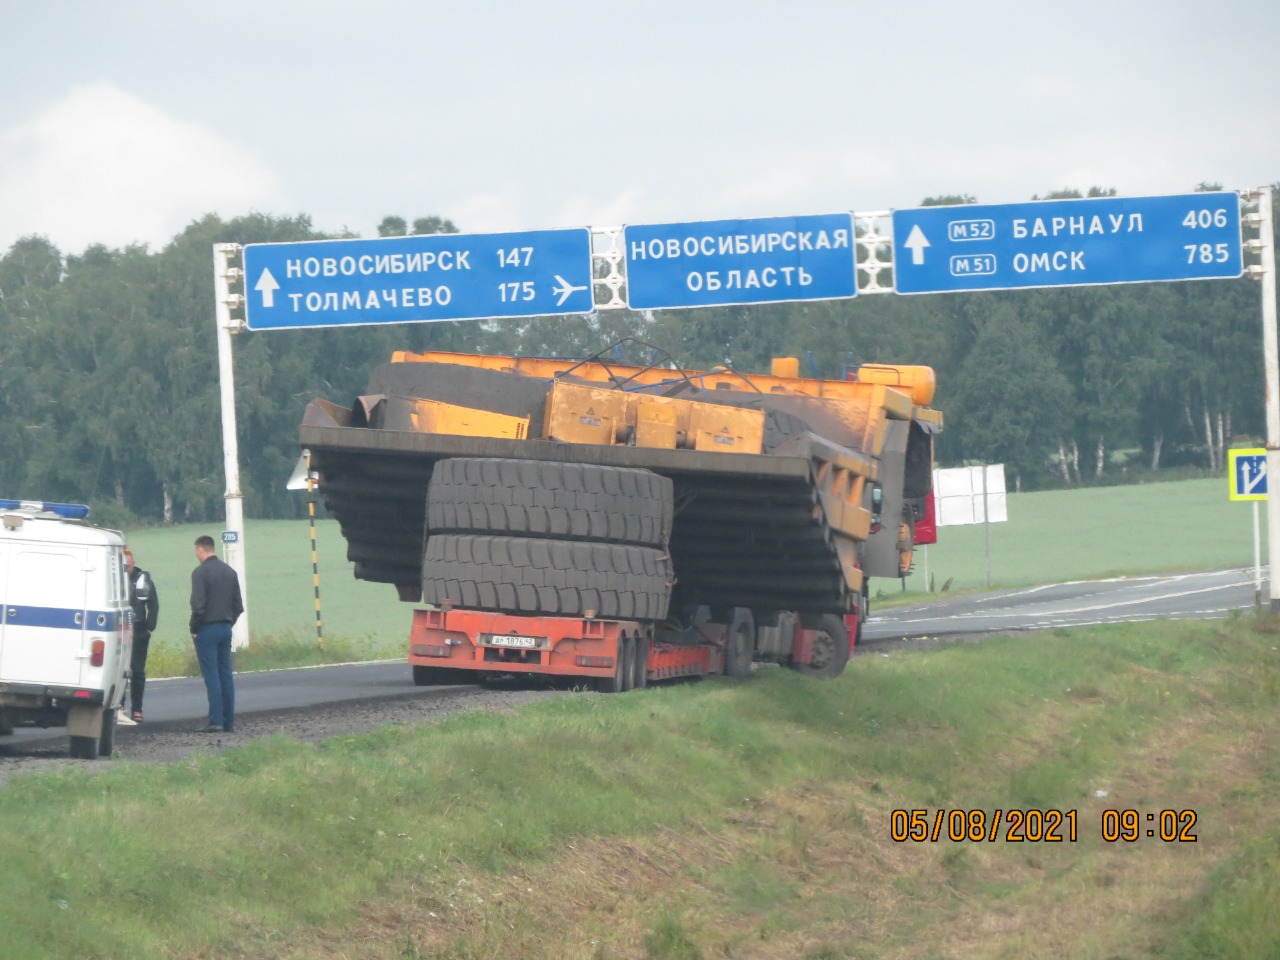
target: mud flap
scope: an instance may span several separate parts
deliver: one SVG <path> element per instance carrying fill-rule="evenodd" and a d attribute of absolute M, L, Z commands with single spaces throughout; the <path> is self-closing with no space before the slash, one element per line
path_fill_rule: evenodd
<path fill-rule="evenodd" d="M 100 704 L 74 704 L 68 709 L 67 731 L 70 736 L 82 736 L 97 739 L 101 733 L 104 707 Z"/>

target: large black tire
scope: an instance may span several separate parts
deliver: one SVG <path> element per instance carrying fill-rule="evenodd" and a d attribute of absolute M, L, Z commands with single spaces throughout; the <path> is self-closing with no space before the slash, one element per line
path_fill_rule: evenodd
<path fill-rule="evenodd" d="M 428 537 L 423 563 L 423 601 L 440 606 L 447 602 L 464 609 L 527 615 L 585 616 L 589 610 L 598 618 L 656 621 L 666 617 L 672 576 L 670 560 L 665 551 L 647 547 L 550 539 L 439 534 Z"/>
<path fill-rule="evenodd" d="M 837 676 L 842 673 L 848 659 L 849 647 L 847 630 L 841 617 L 831 614 L 826 614 L 818 618 L 816 623 L 810 623 L 806 617 L 803 625 L 808 628 L 817 629 L 818 634 L 813 643 L 812 658 L 810 664 L 791 663 L 792 668 L 804 675 L 822 678 L 829 678 Z"/>
<path fill-rule="evenodd" d="M 645 689 L 648 684 L 647 672 L 648 668 L 649 646 L 650 646 L 647 631 L 640 634 L 634 638 L 636 649 L 632 689 Z"/>
<path fill-rule="evenodd" d="M 634 688 L 637 652 L 637 641 L 624 633 L 618 640 L 617 656 L 615 660 L 615 671 L 612 677 L 595 678 L 594 688 L 601 693 L 622 693 Z"/>
<path fill-rule="evenodd" d="M 98 737 L 71 735 L 69 739 L 69 758 L 91 760 L 96 759 L 98 755 Z"/>
<path fill-rule="evenodd" d="M 111 758 L 114 750 L 114 742 L 118 715 L 117 710 L 108 708 L 103 711 L 102 725 L 97 747 L 98 756 Z"/>
<path fill-rule="evenodd" d="M 734 608 L 726 639 L 724 655 L 725 659 L 725 675 L 733 679 L 747 679 L 750 675 L 755 649 L 755 632 L 754 619 L 750 610 L 746 608 Z"/>
<path fill-rule="evenodd" d="M 454 533 L 538 537 L 664 547 L 670 538 L 673 512 L 672 482 L 647 470 L 599 465 L 491 458 L 456 458 L 438 461 L 429 484 L 427 502 L 427 534 Z"/>

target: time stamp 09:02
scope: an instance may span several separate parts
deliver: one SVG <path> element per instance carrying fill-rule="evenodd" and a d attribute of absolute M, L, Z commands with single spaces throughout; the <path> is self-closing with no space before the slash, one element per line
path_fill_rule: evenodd
<path fill-rule="evenodd" d="M 890 815 L 890 838 L 895 842 L 939 842 L 945 840 L 956 842 L 1024 842 L 1073 843 L 1078 841 L 1079 811 L 1072 809 L 960 809 L 893 809 Z M 1164 809 L 1148 812 L 1135 809 L 1107 809 L 1100 812 L 1099 835 L 1103 841 L 1130 843 L 1145 839 L 1166 842 L 1197 842 L 1195 827 L 1198 817 L 1196 811 L 1189 809 Z"/>

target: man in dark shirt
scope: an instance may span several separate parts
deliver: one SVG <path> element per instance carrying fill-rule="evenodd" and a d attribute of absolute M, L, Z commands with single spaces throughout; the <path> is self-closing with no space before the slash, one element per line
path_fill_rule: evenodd
<path fill-rule="evenodd" d="M 142 709 L 146 675 L 146 665 L 150 639 L 157 626 L 158 614 L 158 594 L 154 581 L 149 573 L 137 566 L 131 548 L 125 547 L 123 551 L 128 572 L 129 586 L 129 598 L 133 613 L 133 633 L 130 677 L 131 721 L 139 724 L 143 719 Z"/>
<path fill-rule="evenodd" d="M 232 626 L 244 609 L 239 581 L 235 570 L 217 557 L 213 539 L 206 535 L 195 540 L 195 554 L 199 562 L 191 577 L 191 611 L 190 628 L 207 694 L 209 710 L 208 722 L 201 732 L 234 732 L 234 688 L 231 651 Z"/>

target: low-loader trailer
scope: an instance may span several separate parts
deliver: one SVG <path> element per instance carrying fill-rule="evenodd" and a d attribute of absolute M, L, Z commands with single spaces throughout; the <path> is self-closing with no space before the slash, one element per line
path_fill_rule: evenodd
<path fill-rule="evenodd" d="M 666 678 L 720 674 L 743 678 L 755 662 L 775 662 L 818 677 L 841 673 L 868 613 L 868 577 L 903 577 L 911 570 L 915 524 L 923 518 L 932 472 L 932 442 L 943 418 L 933 407 L 934 372 L 920 366 L 864 365 L 847 381 L 799 377 L 797 360 L 781 357 L 768 375 L 628 364 L 437 353 L 398 353 L 374 372 L 367 392 L 347 407 L 318 399 L 308 406 L 300 433 L 326 505 L 340 524 L 357 577 L 394 584 L 401 600 L 416 604 L 407 654 L 417 684 L 468 682 L 499 674 L 543 674 L 617 693 Z"/>

